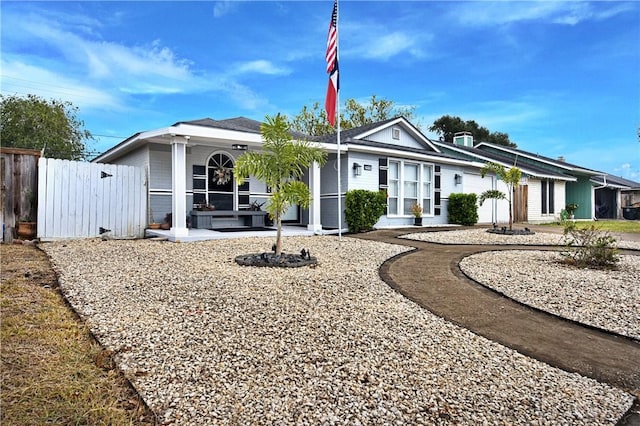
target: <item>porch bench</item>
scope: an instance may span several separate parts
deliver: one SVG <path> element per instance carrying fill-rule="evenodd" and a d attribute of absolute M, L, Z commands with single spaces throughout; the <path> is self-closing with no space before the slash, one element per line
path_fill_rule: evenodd
<path fill-rule="evenodd" d="M 264 211 L 240 210 L 224 210 L 202 211 L 194 210 L 190 212 L 191 220 L 191 227 L 195 229 L 216 229 L 243 226 L 246 227 L 265 227 L 265 217 L 268 213 Z"/>

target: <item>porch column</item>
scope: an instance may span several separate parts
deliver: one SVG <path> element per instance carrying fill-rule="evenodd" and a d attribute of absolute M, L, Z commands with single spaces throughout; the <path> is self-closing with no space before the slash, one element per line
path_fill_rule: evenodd
<path fill-rule="evenodd" d="M 321 205 L 320 195 L 321 197 L 321 176 L 319 163 L 314 162 L 309 169 L 309 184 L 312 200 L 309 210 L 309 219 L 308 230 L 318 234 L 322 232 L 320 203 Z"/>
<path fill-rule="evenodd" d="M 174 237 L 184 237 L 188 236 L 188 230 L 186 226 L 186 147 L 189 137 L 184 135 L 184 137 L 172 135 L 171 145 L 172 147 L 172 217 L 171 232 Z"/>

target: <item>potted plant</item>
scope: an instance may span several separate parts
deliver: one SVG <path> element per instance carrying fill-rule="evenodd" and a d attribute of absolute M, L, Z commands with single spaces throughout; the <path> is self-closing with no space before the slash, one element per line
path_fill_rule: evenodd
<path fill-rule="evenodd" d="M 19 220 L 17 229 L 17 233 L 20 238 L 30 240 L 36 237 L 37 231 L 37 223 L 32 220 L 31 216 L 26 216 L 20 220 Z"/>
<path fill-rule="evenodd" d="M 565 209 L 570 219 L 574 219 L 574 214 L 577 209 L 578 209 L 579 205 L 575 203 L 568 203 L 565 207 Z"/>
<path fill-rule="evenodd" d="M 414 217 L 414 225 L 417 226 L 422 226 L 422 208 L 418 203 L 414 203 L 412 207 L 412 213 Z"/>

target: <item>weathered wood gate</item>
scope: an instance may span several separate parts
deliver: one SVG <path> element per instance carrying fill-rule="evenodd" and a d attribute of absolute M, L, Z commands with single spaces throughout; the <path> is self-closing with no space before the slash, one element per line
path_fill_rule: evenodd
<path fill-rule="evenodd" d="M 513 220 L 515 222 L 524 222 L 528 221 L 528 185 L 522 185 L 522 184 L 514 188 L 513 207 L 513 213 L 514 211 Z"/>
<path fill-rule="evenodd" d="M 103 235 L 115 238 L 143 238 L 147 217 L 147 186 L 146 171 L 139 167 L 41 158 L 39 162 L 38 181 L 38 237 L 43 240 L 95 237 Z"/>
<path fill-rule="evenodd" d="M 35 221 L 37 202 L 37 167 L 40 150 L 0 147 L 0 154 L 0 201 L 2 213 L 0 218 L 3 233 L 1 239 L 5 242 L 9 243 L 13 241 L 18 222 L 23 221 Z"/>

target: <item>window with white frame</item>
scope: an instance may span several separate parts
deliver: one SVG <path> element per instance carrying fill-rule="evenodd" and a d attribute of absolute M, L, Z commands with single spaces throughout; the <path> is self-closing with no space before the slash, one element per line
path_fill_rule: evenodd
<path fill-rule="evenodd" d="M 411 215 L 414 204 L 418 204 L 419 171 L 419 165 L 412 163 L 404 163 L 404 174 L 403 185 L 404 189 L 403 200 L 403 214 L 407 215 Z"/>
<path fill-rule="evenodd" d="M 423 215 L 433 215 L 433 165 L 401 160 L 389 160 L 388 167 L 388 215 L 412 215 L 412 208 L 414 204 L 420 204 L 423 210 Z"/>
<path fill-rule="evenodd" d="M 423 214 L 431 214 L 433 206 L 432 200 L 433 194 L 433 166 L 424 164 L 422 166 L 422 202 Z"/>
<path fill-rule="evenodd" d="M 554 180 L 541 180 L 541 214 L 552 214 L 555 212 L 554 199 Z"/>
<path fill-rule="evenodd" d="M 400 163 L 396 161 L 389 161 L 388 168 L 388 214 L 393 215 L 398 215 L 398 203 L 400 191 L 399 185 L 400 181 Z"/>

